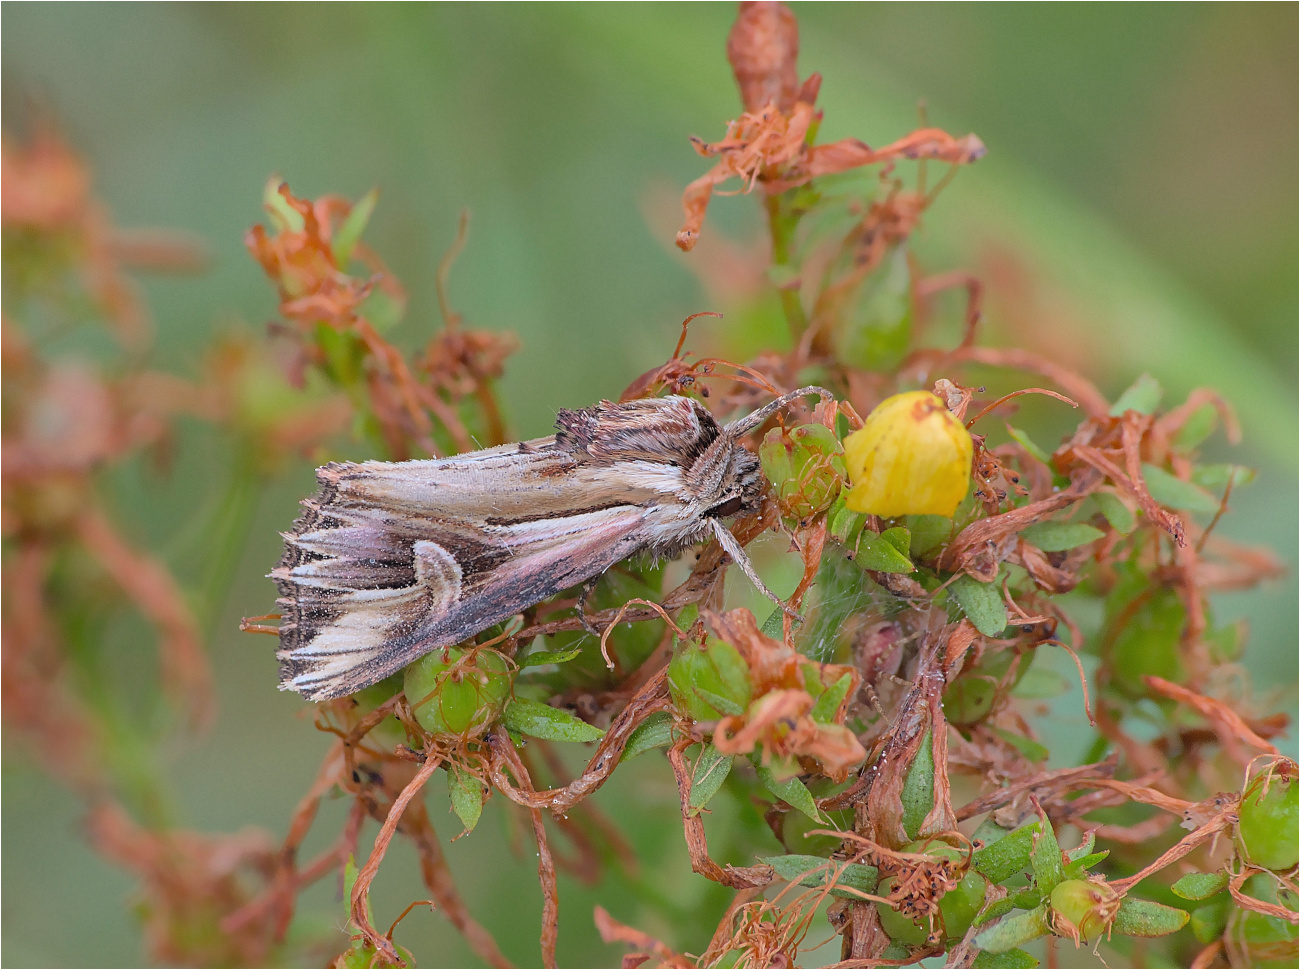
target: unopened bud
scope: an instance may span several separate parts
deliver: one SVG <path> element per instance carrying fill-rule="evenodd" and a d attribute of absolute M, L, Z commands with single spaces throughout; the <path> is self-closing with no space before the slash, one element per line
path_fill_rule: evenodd
<path fill-rule="evenodd" d="M 848 476 L 852 487 L 846 498 L 847 507 L 853 511 L 890 517 L 912 514 L 931 514 L 951 517 L 968 492 L 974 445 L 968 432 L 937 396 L 928 391 L 913 391 L 886 398 L 867 418 L 862 428 L 844 439 Z"/>

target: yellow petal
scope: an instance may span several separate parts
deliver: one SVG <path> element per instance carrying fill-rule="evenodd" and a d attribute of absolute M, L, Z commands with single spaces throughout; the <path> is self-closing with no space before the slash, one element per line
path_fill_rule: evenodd
<path fill-rule="evenodd" d="M 936 395 L 927 391 L 912 391 L 887 398 L 866 418 L 863 428 L 845 438 L 844 446 L 850 489 L 845 502 L 852 511 L 889 517 L 913 514 L 952 516 L 969 489 L 973 444 L 968 431 Z"/>

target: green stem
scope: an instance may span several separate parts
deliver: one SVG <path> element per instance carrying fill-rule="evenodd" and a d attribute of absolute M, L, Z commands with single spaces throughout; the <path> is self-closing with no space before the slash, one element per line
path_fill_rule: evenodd
<path fill-rule="evenodd" d="M 799 218 L 797 213 L 783 211 L 782 196 L 768 196 L 765 200 L 772 246 L 772 261 L 775 266 L 791 266 L 790 244 Z M 793 339 L 797 341 L 807 327 L 807 319 L 801 302 L 798 288 L 779 287 L 778 291 L 784 314 Z"/>
<path fill-rule="evenodd" d="M 258 504 L 260 481 L 247 445 L 239 444 L 234 458 L 231 477 L 221 504 L 206 530 L 209 539 L 205 546 L 205 567 L 196 598 L 195 611 L 201 628 L 210 634 L 229 590 L 249 535 Z"/>

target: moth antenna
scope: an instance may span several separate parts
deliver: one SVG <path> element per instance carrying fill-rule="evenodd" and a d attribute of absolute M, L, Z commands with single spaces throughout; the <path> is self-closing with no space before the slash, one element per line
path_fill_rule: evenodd
<path fill-rule="evenodd" d="M 821 386 L 810 385 L 784 395 L 746 416 L 728 424 L 724 430 L 731 438 L 738 438 L 762 425 L 770 415 L 800 398 L 813 393 L 820 395 L 823 401 L 834 401 L 836 396 Z"/>
<path fill-rule="evenodd" d="M 731 532 L 715 517 L 710 522 L 715 536 L 725 551 L 755 587 L 785 613 L 801 623 L 804 617 L 785 603 L 767 588 L 758 575 L 743 548 Z"/>

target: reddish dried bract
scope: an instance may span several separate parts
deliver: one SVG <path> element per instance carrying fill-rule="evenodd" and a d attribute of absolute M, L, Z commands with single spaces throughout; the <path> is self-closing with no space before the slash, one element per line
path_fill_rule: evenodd
<path fill-rule="evenodd" d="M 733 69 L 746 111 L 757 112 L 771 102 L 780 110 L 787 111 L 793 106 L 799 84 L 797 74 L 797 59 L 799 48 L 798 24 L 793 14 L 783 3 L 761 2 L 745 2 L 740 4 L 740 13 L 727 39 L 727 58 Z"/>

